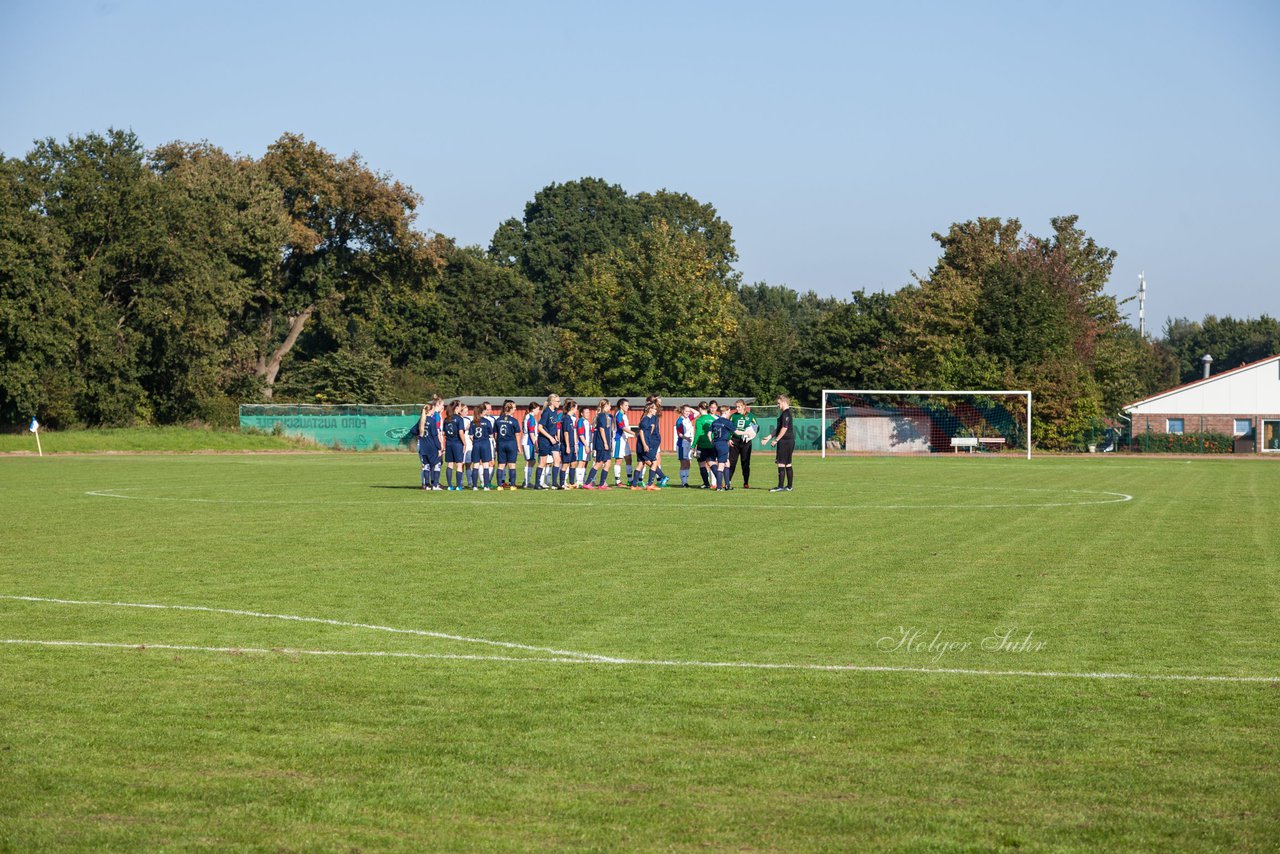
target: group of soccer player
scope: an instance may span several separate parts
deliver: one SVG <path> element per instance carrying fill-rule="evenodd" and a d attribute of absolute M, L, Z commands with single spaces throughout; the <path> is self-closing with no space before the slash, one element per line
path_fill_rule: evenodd
<path fill-rule="evenodd" d="M 531 402 L 522 424 L 515 416 L 515 401 L 506 400 L 496 415 L 488 401 L 474 408 L 455 400 L 447 404 L 438 396 L 423 409 L 414 431 L 421 465 L 421 489 L 430 490 L 601 489 L 658 490 L 670 484 L 661 464 L 660 397 L 648 397 L 636 426 L 631 426 L 629 400 L 598 400 L 593 416 L 587 406 L 552 393 L 544 403 Z M 750 488 L 751 446 L 758 427 L 742 399 L 732 409 L 712 401 L 684 407 L 675 425 L 675 442 L 681 487 L 689 488 L 691 461 L 697 459 L 703 489 L 729 491 L 736 466 L 741 463 L 744 488 Z M 779 484 L 772 492 L 791 491 L 794 438 L 788 397 L 778 396 L 779 415 L 776 433 L 763 441 L 775 444 Z M 524 459 L 523 481 L 517 484 L 517 464 Z M 608 485 L 610 465 L 615 486 Z"/>

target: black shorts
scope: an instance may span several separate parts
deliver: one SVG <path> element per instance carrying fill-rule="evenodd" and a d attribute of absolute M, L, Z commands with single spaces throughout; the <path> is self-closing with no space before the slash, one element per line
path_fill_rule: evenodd
<path fill-rule="evenodd" d="M 792 464 L 792 457 L 795 447 L 794 442 L 785 442 L 776 446 L 775 455 L 777 465 L 788 465 Z"/>

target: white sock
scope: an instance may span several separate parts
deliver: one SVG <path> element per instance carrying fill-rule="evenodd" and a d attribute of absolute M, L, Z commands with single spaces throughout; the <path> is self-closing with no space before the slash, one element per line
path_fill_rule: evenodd
<path fill-rule="evenodd" d="M 615 463 L 613 467 L 613 471 L 615 476 L 615 482 L 621 482 L 621 468 L 620 464 Z"/>

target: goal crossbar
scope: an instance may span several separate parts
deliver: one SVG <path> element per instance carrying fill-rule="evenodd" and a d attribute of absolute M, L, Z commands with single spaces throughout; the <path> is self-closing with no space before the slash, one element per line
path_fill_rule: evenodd
<path fill-rule="evenodd" d="M 827 401 L 829 395 L 872 395 L 951 396 L 1017 396 L 1025 399 L 1026 459 L 1031 460 L 1032 392 L 1028 390 L 956 390 L 886 389 L 824 389 L 822 393 L 821 408 L 821 426 L 820 441 L 822 459 L 827 456 Z"/>

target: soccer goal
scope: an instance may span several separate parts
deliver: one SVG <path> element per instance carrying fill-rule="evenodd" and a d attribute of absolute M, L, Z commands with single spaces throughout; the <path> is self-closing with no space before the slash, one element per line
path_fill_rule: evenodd
<path fill-rule="evenodd" d="M 1032 392 L 1023 390 L 823 390 L 821 411 L 821 453 L 825 459 L 828 450 L 886 454 L 971 453 L 1025 448 L 1027 460 L 1031 458 Z"/>

